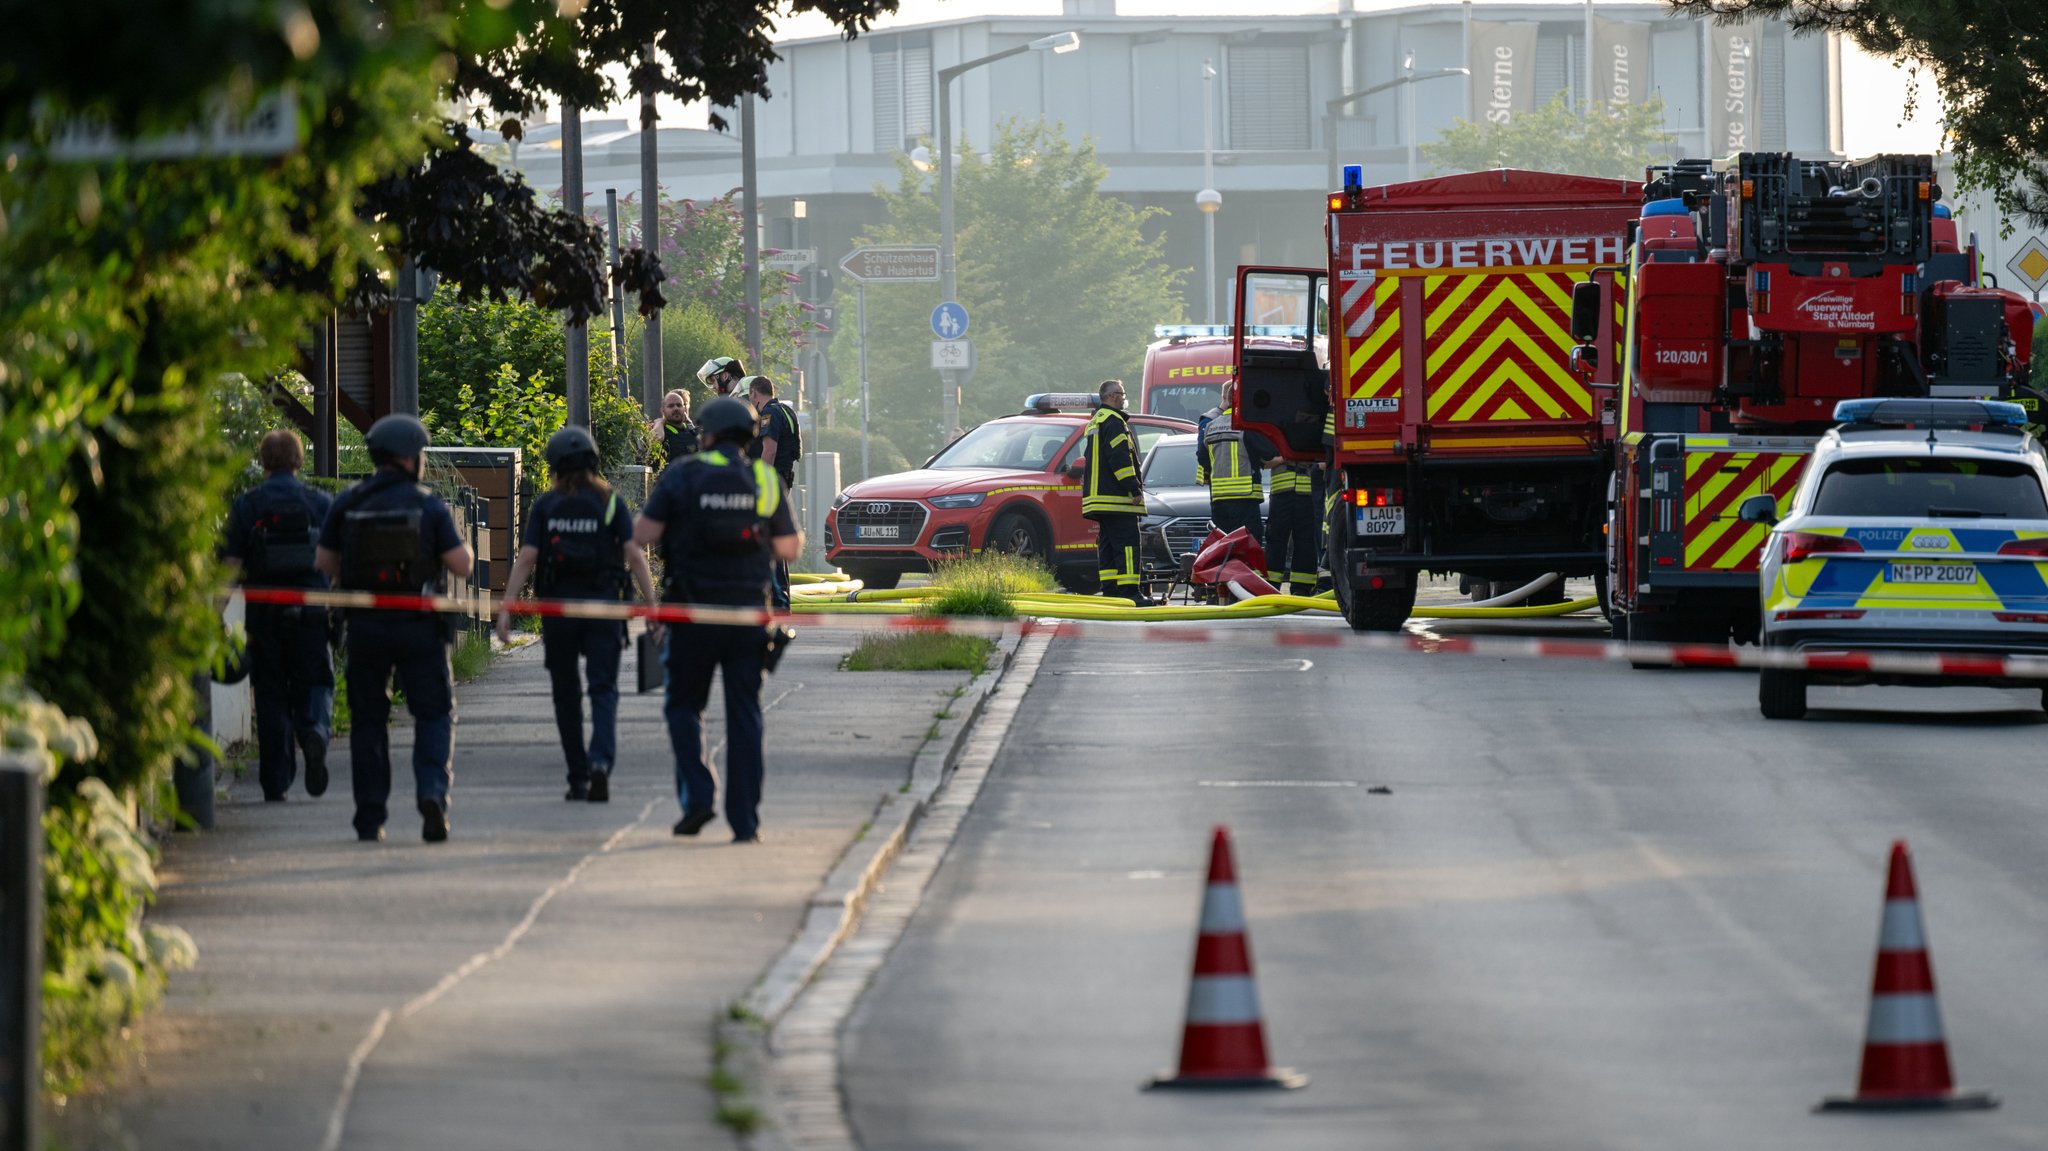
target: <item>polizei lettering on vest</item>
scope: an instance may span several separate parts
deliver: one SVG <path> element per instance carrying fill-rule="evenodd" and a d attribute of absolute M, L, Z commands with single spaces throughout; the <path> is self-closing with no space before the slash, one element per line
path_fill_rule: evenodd
<path fill-rule="evenodd" d="M 699 507 L 717 510 L 749 510 L 755 507 L 755 496 L 745 493 L 714 493 L 706 492 L 699 495 Z"/>
<path fill-rule="evenodd" d="M 1620 236 L 1492 238 L 1480 240 L 1361 241 L 1351 245 L 1352 270 L 1424 270 L 1620 263 L 1623 257 L 1623 242 Z"/>
<path fill-rule="evenodd" d="M 548 522 L 548 532 L 553 533 L 574 534 L 593 533 L 600 531 L 600 521 L 592 518 L 550 518 Z"/>

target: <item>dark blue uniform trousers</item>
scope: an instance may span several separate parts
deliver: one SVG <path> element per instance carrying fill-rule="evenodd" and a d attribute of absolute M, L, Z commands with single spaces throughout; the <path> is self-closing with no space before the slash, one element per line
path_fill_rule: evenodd
<path fill-rule="evenodd" d="M 670 626 L 667 645 L 668 685 L 664 710 L 675 758 L 679 801 L 686 813 L 712 811 L 718 787 L 703 740 L 702 721 L 714 670 L 722 670 L 727 736 L 726 820 L 736 836 L 747 837 L 756 833 L 763 780 L 763 721 L 760 695 L 765 634 L 759 626 L 680 624 Z"/>
<path fill-rule="evenodd" d="M 389 684 L 394 670 L 415 724 L 412 757 L 418 800 L 436 802 L 445 812 L 452 778 L 453 690 L 448 643 L 437 620 L 389 613 L 357 612 L 350 617 L 347 662 L 347 695 L 352 715 L 350 746 L 356 829 L 371 833 L 385 824 L 391 781 L 388 723 L 390 710 Z"/>
<path fill-rule="evenodd" d="M 571 783 L 586 782 L 592 773 L 609 774 L 616 758 L 616 722 L 619 700 L 617 682 L 624 642 L 624 626 L 620 621 L 545 616 L 542 621 L 543 660 L 550 676 L 553 708 Z M 587 746 L 584 740 L 579 661 L 587 673 L 591 710 L 591 729 Z"/>
<path fill-rule="evenodd" d="M 247 610 L 248 658 L 259 750 L 259 779 L 265 796 L 283 796 L 297 777 L 293 746 L 324 751 L 330 739 L 334 677 L 328 646 L 327 612 L 317 608 L 252 603 Z"/>

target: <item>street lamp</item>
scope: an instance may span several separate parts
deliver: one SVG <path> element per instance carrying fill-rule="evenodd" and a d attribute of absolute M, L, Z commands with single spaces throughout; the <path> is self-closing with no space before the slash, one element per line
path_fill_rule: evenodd
<path fill-rule="evenodd" d="M 954 219 L 952 191 L 953 146 L 951 129 L 950 86 L 954 79 L 970 70 L 1029 51 L 1063 54 L 1080 49 L 1078 32 L 1069 30 L 1039 38 L 1017 46 L 942 69 L 937 72 L 939 107 L 939 185 L 941 236 L 940 265 L 943 303 L 955 303 Z M 942 412 L 944 436 L 949 442 L 958 431 L 958 390 L 955 371 L 947 369 L 942 372 Z"/>
<path fill-rule="evenodd" d="M 1329 188 L 1338 188 L 1340 180 L 1337 134 L 1338 114 L 1344 107 L 1381 92 L 1438 78 L 1455 75 L 1470 76 L 1469 68 L 1462 67 L 1445 68 L 1419 74 L 1412 73 L 1413 54 L 1409 52 L 1404 59 L 1404 75 L 1399 78 L 1369 87 L 1360 91 L 1339 96 L 1326 101 L 1325 128 Z M 1408 94 L 1407 119 L 1408 151 L 1408 179 L 1414 179 L 1416 162 L 1413 95 L 1412 88 Z"/>
<path fill-rule="evenodd" d="M 1204 218 L 1206 313 L 1206 323 L 1214 325 L 1216 321 L 1216 298 L 1215 215 L 1220 209 L 1222 198 L 1214 186 L 1213 159 L 1214 110 L 1213 90 L 1217 72 L 1210 60 L 1205 59 L 1202 66 L 1204 89 L 1204 185 L 1196 196 L 1196 203 Z"/>

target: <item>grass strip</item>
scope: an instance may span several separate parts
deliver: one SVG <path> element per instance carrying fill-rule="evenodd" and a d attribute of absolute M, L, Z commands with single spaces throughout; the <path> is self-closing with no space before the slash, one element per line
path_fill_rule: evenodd
<path fill-rule="evenodd" d="M 853 671 L 911 671 L 962 670 L 977 673 L 984 671 L 996 645 L 992 640 L 980 636 L 927 632 L 866 635 L 842 661 L 842 669 Z"/>

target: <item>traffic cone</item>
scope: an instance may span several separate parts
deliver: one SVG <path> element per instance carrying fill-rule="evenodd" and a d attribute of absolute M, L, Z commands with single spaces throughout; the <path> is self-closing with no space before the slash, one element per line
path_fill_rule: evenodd
<path fill-rule="evenodd" d="M 1228 830 L 1220 825 L 1215 830 L 1195 954 L 1178 1069 L 1155 1076 L 1146 1085 L 1147 1089 L 1222 1088 L 1297 1088 L 1305 1085 L 1308 1077 L 1291 1069 L 1269 1067 L 1248 939 L 1236 881 Z"/>
<path fill-rule="evenodd" d="M 1984 1109 L 1997 1106 L 1998 1100 L 1986 1092 L 1959 1090 L 1954 1085 L 1907 845 L 1895 840 L 1892 850 L 1859 1083 L 1855 1096 L 1824 1098 L 1818 1110 Z"/>

